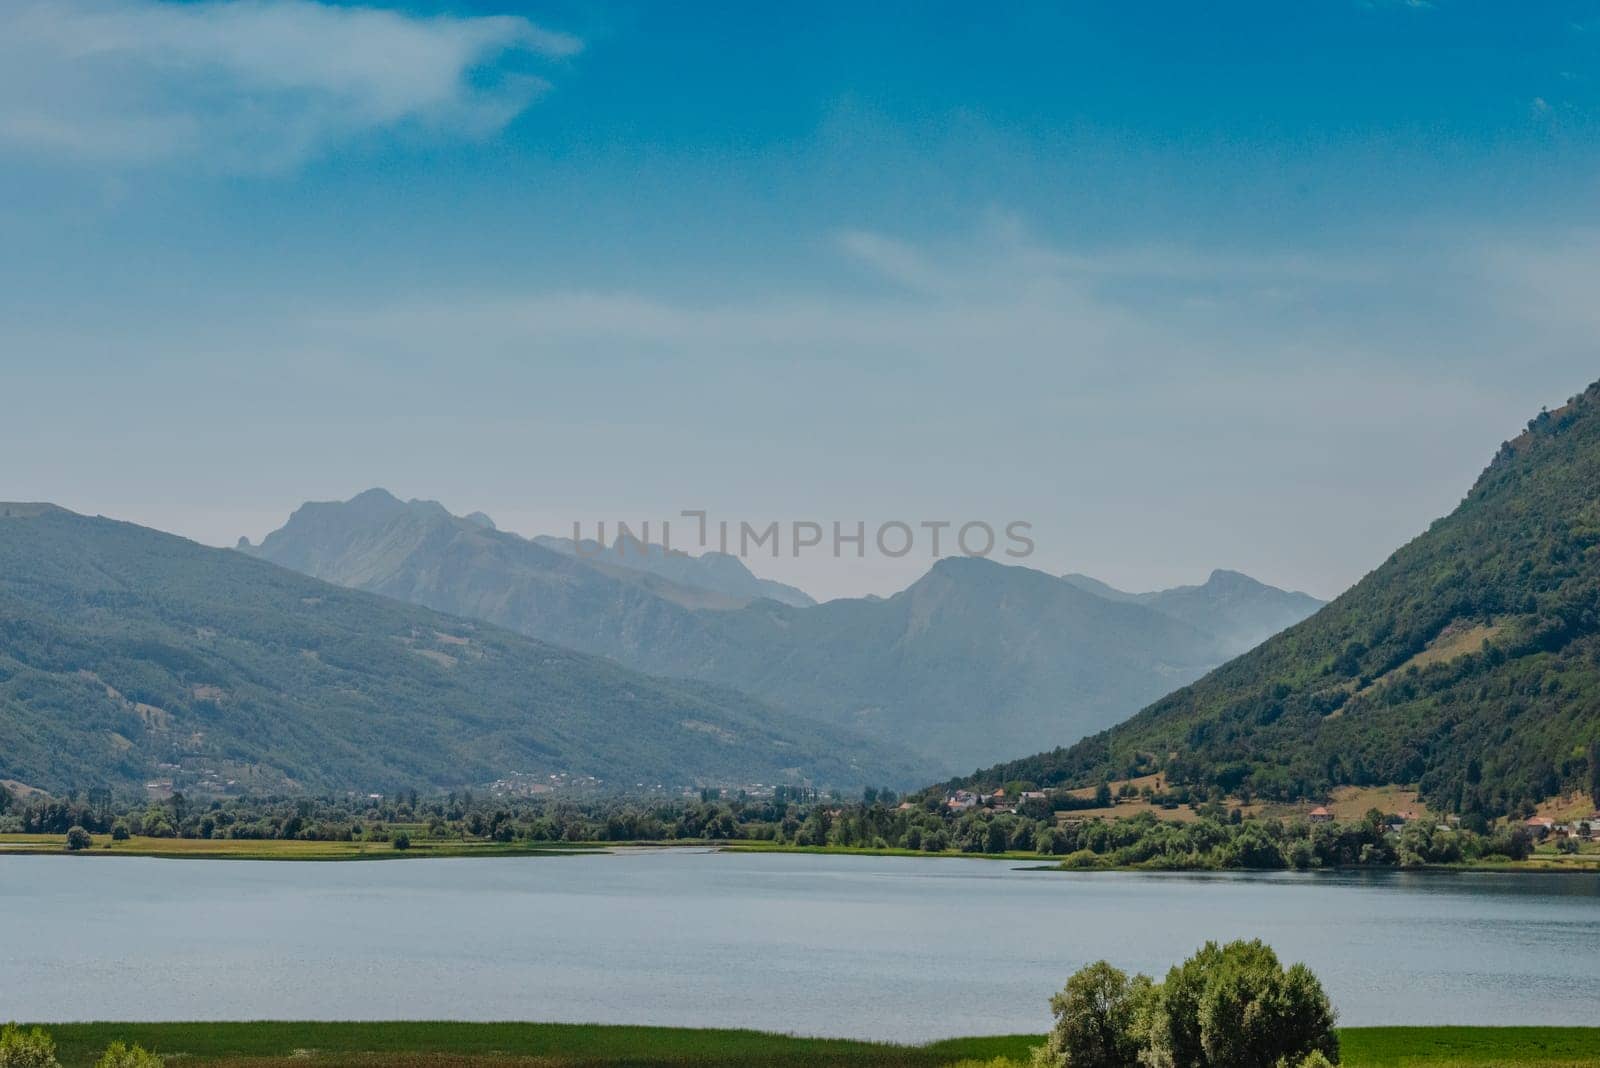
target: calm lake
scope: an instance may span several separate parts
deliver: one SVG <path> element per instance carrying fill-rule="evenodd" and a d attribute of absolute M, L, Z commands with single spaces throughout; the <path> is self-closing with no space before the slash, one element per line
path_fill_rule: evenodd
<path fill-rule="evenodd" d="M 1047 999 L 1074 969 L 1095 958 L 1158 974 L 1207 939 L 1263 937 L 1287 960 L 1305 960 L 1320 974 L 1347 1024 L 1415 1023 L 1593 1024 L 1600 973 L 1600 880 L 1581 875 L 1164 875 L 1025 872 L 1002 863 L 966 860 L 718 854 L 677 850 L 585 857 L 304 863 L 0 856 L 0 1019 L 63 1021 L 96 1019 L 405 1018 L 507 1019 L 746 1027 L 811 1034 L 917 1041 L 961 1034 L 1043 1031 L 1048 1021 Z"/>

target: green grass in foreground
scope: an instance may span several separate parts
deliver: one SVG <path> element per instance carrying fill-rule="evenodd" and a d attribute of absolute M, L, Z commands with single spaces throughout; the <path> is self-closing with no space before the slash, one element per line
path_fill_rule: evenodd
<path fill-rule="evenodd" d="M 1355 1068 L 1435 1068 L 1439 1066 L 1470 1066 L 1474 1068 L 1559 1068 L 1600 1065 L 1600 1027 L 1386 1027 L 1342 1029 L 1341 1036 L 1344 1063 Z"/>
<path fill-rule="evenodd" d="M 968 1059 L 1006 1057 L 1026 1060 L 1028 1047 L 1040 1041 L 1033 1036 L 963 1039 L 919 1048 L 835 1039 L 803 1039 L 752 1031 L 513 1023 L 407 1022 L 395 1023 L 248 1022 L 45 1025 L 57 1041 L 59 1057 L 65 1068 L 89 1066 L 109 1042 L 116 1040 L 137 1042 L 184 1065 L 315 1061 L 320 1068 L 343 1065 L 397 1064 L 492 1064 L 516 1061 L 560 1067 L 664 1065 L 707 1068 L 759 1065 L 858 1066 L 865 1068 L 932 1068 Z"/>
<path fill-rule="evenodd" d="M 758 1065 L 857 1068 L 937 1068 L 962 1064 L 1027 1064 L 1028 1049 L 1042 1040 L 1030 1035 L 965 1038 L 916 1047 L 830 1039 L 806 1039 L 749 1031 L 514 1023 L 405 1022 L 395 1023 L 249 1022 L 241 1023 L 100 1023 L 49 1025 L 65 1068 L 86 1068 L 112 1040 L 135 1041 L 174 1060 L 173 1068 L 195 1065 L 264 1068 L 274 1064 L 340 1068 L 346 1066 L 404 1065 L 419 1068 L 506 1068 L 747 1068 Z M 1600 1064 L 1600 1028 L 1406 1028 L 1347 1028 L 1340 1033 L 1348 1068 L 1590 1068 Z"/>

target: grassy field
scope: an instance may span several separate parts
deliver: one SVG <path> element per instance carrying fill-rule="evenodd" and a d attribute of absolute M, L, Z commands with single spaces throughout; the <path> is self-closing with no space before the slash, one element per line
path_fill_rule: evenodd
<path fill-rule="evenodd" d="M 251 1022 L 247 1023 L 105 1024 L 48 1025 L 64 1068 L 87 1068 L 111 1040 L 135 1041 L 174 1060 L 178 1065 L 301 1066 L 387 1065 L 570 1068 L 661 1065 L 688 1068 L 746 1068 L 750 1066 L 859 1066 L 863 1068 L 936 1068 L 969 1060 L 1013 1059 L 1023 1063 L 1037 1038 L 1025 1036 L 957 1040 L 917 1047 L 828 1039 L 802 1039 L 751 1031 L 542 1024 L 422 1022 L 380 1023 Z"/>
<path fill-rule="evenodd" d="M 479 1024 L 442 1022 L 365 1023 L 254 1022 L 145 1024 L 98 1023 L 49 1026 L 64 1068 L 87 1068 L 110 1041 L 134 1041 L 163 1054 L 177 1065 L 253 1068 L 399 1065 L 420 1068 L 639 1068 L 748 1068 L 756 1065 L 856 1068 L 943 1068 L 956 1065 L 1022 1066 L 1039 1037 L 1026 1035 L 960 1039 L 917 1047 L 826 1039 L 806 1039 L 748 1031 L 508 1023 Z M 1591 1068 L 1600 1063 L 1600 1028 L 1445 1028 L 1348 1028 L 1341 1033 L 1345 1066 L 1362 1068 Z"/>
<path fill-rule="evenodd" d="M 267 860 L 370 860 L 433 857 L 557 856 L 640 848 L 658 849 L 673 848 L 706 849 L 714 843 L 687 841 L 619 843 L 574 843 L 506 844 L 478 839 L 428 838 L 420 830 L 411 834 L 412 847 L 401 852 L 386 842 L 156 838 L 137 836 L 118 842 L 104 836 L 95 836 L 93 846 L 78 856 L 133 856 Z M 917 857 L 940 856 L 961 859 L 1006 860 L 1048 865 L 1053 859 L 1029 851 L 1000 854 L 928 853 L 914 850 L 778 845 L 756 839 L 715 845 L 730 852 L 768 852 Z M 65 852 L 65 835 L 0 834 L 0 854 L 56 854 Z"/>
<path fill-rule="evenodd" d="M 1561 1068 L 1593 1068 L 1600 1063 L 1600 1027 L 1392 1027 L 1342 1029 L 1341 1038 L 1344 1063 L 1352 1068 Z"/>
<path fill-rule="evenodd" d="M 505 856 L 551 856 L 593 851 L 595 847 L 546 842 L 538 846 L 480 840 L 433 839 L 417 834 L 411 835 L 412 846 L 406 850 L 396 850 L 390 842 L 156 838 L 137 836 L 115 842 L 108 836 L 95 836 L 93 846 L 78 856 L 134 856 L 268 860 L 370 860 L 418 857 Z M 0 834 L 0 856 L 9 853 L 33 854 L 64 853 L 65 835 Z"/>

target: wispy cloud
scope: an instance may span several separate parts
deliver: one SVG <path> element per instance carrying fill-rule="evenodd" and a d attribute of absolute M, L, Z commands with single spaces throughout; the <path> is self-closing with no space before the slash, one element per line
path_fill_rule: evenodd
<path fill-rule="evenodd" d="M 836 244 L 847 257 L 883 279 L 909 291 L 927 293 L 971 292 L 989 282 L 1010 288 L 1020 280 L 1052 279 L 1081 285 L 1122 280 L 1144 283 L 1177 283 L 1236 286 L 1372 284 L 1379 281 L 1372 260 L 1322 252 L 1201 250 L 1185 245 L 1142 244 L 1088 249 L 1060 248 L 1039 241 L 1020 218 L 991 210 L 977 233 L 955 235 L 947 247 L 918 246 L 873 231 L 843 230 L 836 235 Z"/>
<path fill-rule="evenodd" d="M 924 240 L 873 230 L 837 236 L 848 266 L 809 280 L 683 291 L 515 284 L 301 298 L 287 317 L 270 293 L 248 310 L 192 308 L 186 297 L 116 317 L 0 323 L 0 351 L 24 354 L 12 374 L 32 400 L 0 428 L 0 449 L 46 457 L 24 474 L 44 497 L 75 478 L 86 506 L 172 524 L 137 500 L 160 498 L 103 457 L 116 454 L 142 470 L 183 473 L 193 498 L 241 496 L 236 458 L 242 442 L 271 442 L 273 491 L 285 500 L 393 479 L 460 492 L 477 479 L 480 504 L 526 531 L 561 529 L 577 510 L 679 508 L 683 499 L 793 516 L 872 508 L 1026 515 L 1041 539 L 1040 567 L 1103 570 L 1135 586 L 1167 585 L 1224 561 L 1331 596 L 1456 502 L 1497 446 L 1543 404 L 1555 404 L 1593 377 L 1595 235 L 1492 246 L 1477 235 L 1402 235 L 1403 265 L 1392 249 L 1250 251 L 1206 246 L 1083 248 L 1013 224 Z M 773 572 L 832 594 L 903 586 L 926 562 L 911 559 L 868 573 L 791 570 Z M 181 529 L 220 544 L 269 523 L 209 504 Z"/>
<path fill-rule="evenodd" d="M 244 0 L 179 4 L 154 0 L 12 0 L 0 36 L 0 150 L 121 166 L 179 162 L 228 171 L 274 171 L 292 168 L 340 140 L 386 130 L 414 130 L 442 136 L 476 138 L 498 131 L 549 87 L 535 65 L 574 55 L 582 42 L 518 17 L 417 17 L 375 8 L 339 7 L 307 0 Z"/>

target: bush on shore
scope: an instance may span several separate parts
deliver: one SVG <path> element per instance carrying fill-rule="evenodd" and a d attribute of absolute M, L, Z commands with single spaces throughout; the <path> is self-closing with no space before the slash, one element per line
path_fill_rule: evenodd
<path fill-rule="evenodd" d="M 36 1027 L 26 1031 L 12 1022 L 0 1030 L 0 1068 L 62 1068 L 57 1058 L 54 1040 L 41 1028 Z M 96 1063 L 95 1068 L 165 1068 L 165 1059 L 136 1044 L 130 1045 L 120 1041 L 111 1042 Z"/>
<path fill-rule="evenodd" d="M 129 1045 L 118 1041 L 110 1044 L 96 1063 L 95 1068 L 164 1068 L 165 1062 L 163 1058 L 146 1050 L 138 1044 Z"/>
<path fill-rule="evenodd" d="M 42 1029 L 36 1028 L 25 1031 L 12 1022 L 0 1030 L 0 1068 L 60 1068 L 53 1040 Z"/>
<path fill-rule="evenodd" d="M 1335 1013 L 1318 979 L 1301 963 L 1284 969 L 1273 951 L 1261 941 L 1238 941 L 1222 945 L 1208 943 L 1158 984 L 1145 975 L 1130 977 L 1104 960 L 1078 971 L 1050 1004 L 1056 1020 L 1045 1046 L 1034 1049 L 1033 1068 L 1322 1068 L 1338 1063 L 1339 1051 Z"/>

